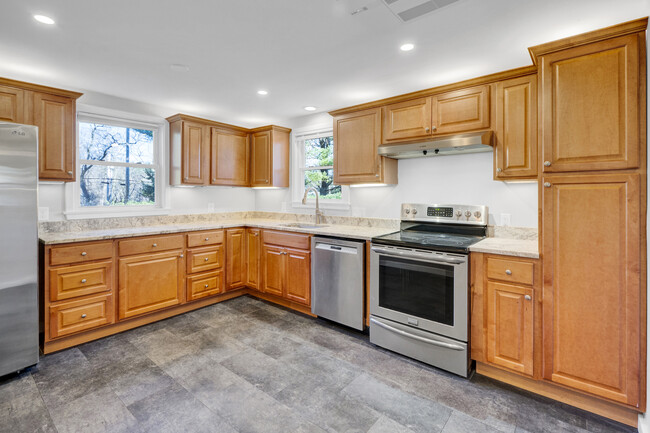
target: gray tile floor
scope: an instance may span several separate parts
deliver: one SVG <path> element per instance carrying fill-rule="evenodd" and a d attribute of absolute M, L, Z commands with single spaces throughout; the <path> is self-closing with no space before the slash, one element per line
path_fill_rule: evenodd
<path fill-rule="evenodd" d="M 0 432 L 12 432 L 347 432 L 398 433 L 402 432 L 491 433 L 630 432 L 634 430 L 559 403 L 477 376 L 468 381 L 373 346 L 364 335 L 319 319 L 313 319 L 249 297 L 242 297 L 44 357 L 37 366 L 21 374 L 0 380 Z"/>

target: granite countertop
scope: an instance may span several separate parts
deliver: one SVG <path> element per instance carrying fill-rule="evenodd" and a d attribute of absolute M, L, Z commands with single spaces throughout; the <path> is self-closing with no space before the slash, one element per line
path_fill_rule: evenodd
<path fill-rule="evenodd" d="M 470 252 L 474 252 L 494 254 L 514 256 L 516 257 L 539 258 L 539 251 L 538 240 L 501 238 L 495 237 L 489 237 L 475 244 L 470 247 Z"/>
<path fill-rule="evenodd" d="M 46 233 L 39 233 L 39 240 L 45 244 L 56 244 L 110 239 L 172 233 L 239 227 L 243 226 L 329 236 L 368 240 L 374 237 L 394 232 L 395 229 L 383 227 L 370 227 L 336 224 L 325 224 L 318 228 L 310 228 L 288 227 L 283 224 L 294 223 L 275 219 L 247 219 L 224 220 L 211 222 L 197 222 L 136 227 L 118 228 Z"/>

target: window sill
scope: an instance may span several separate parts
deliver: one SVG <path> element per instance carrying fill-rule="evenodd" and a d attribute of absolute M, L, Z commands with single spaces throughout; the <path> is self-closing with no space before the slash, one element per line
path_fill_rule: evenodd
<path fill-rule="evenodd" d="M 320 201 L 319 204 L 319 209 L 342 210 L 350 210 L 351 206 L 349 203 L 332 203 Z M 303 205 L 301 201 L 296 202 L 292 202 L 292 207 L 300 209 L 308 209 L 312 210 L 315 209 L 315 201 L 308 202 L 307 204 Z"/>
<path fill-rule="evenodd" d="M 170 214 L 170 208 L 151 208 L 145 209 L 141 208 L 137 209 L 108 209 L 104 208 L 102 209 L 80 209 L 65 211 L 64 214 L 65 218 L 69 220 L 81 219 L 98 218 L 123 217 L 151 216 L 164 215 Z"/>

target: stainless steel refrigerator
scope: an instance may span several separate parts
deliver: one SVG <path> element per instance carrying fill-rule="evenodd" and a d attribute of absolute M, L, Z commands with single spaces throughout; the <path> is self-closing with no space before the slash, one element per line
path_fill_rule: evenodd
<path fill-rule="evenodd" d="M 18 371 L 37 363 L 39 354 L 38 343 L 39 324 L 38 319 L 38 221 L 37 217 L 38 153 L 38 128 L 33 126 L 5 123 L 0 123 L 0 376 Z"/>

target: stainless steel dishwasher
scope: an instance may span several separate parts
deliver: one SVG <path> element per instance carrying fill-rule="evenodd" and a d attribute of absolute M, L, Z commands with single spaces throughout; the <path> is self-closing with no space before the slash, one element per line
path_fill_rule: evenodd
<path fill-rule="evenodd" d="M 314 237 L 312 244 L 312 282 L 311 286 L 312 306 L 312 312 L 318 316 L 334 321 L 359 330 L 363 330 L 364 266 L 364 241 L 345 240 L 320 237 Z"/>

